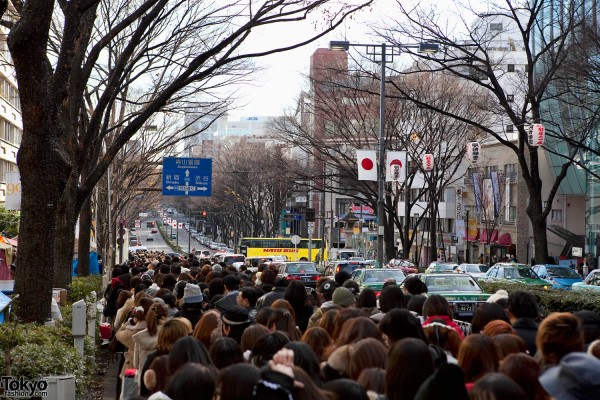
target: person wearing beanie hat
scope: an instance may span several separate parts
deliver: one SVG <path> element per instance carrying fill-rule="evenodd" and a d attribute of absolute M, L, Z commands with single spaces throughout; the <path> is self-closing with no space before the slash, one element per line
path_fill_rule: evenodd
<path fill-rule="evenodd" d="M 338 305 L 345 308 L 355 306 L 356 302 L 356 299 L 354 295 L 348 288 L 343 287 L 339 287 L 335 289 L 335 290 L 332 296 L 332 300 L 334 304 Z"/>
<path fill-rule="evenodd" d="M 199 286 L 188 282 L 185 287 L 180 311 L 175 314 L 175 317 L 183 317 L 188 319 L 194 327 L 201 317 L 204 306 L 204 298 L 201 290 Z"/>
<path fill-rule="evenodd" d="M 198 285 L 190 283 L 187 283 L 184 288 L 182 300 L 182 304 L 202 303 L 203 299 L 202 291 Z"/>

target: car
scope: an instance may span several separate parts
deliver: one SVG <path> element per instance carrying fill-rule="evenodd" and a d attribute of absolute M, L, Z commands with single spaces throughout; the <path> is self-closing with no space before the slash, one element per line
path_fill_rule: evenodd
<path fill-rule="evenodd" d="M 394 281 L 399 285 L 405 280 L 405 274 L 400 269 L 384 268 L 361 268 L 353 271 L 350 278 L 357 282 L 361 290 L 365 288 L 372 288 L 375 292 L 376 296 L 379 296 L 385 283 L 389 281 Z"/>
<path fill-rule="evenodd" d="M 554 288 L 559 289 L 571 290 L 574 283 L 582 282 L 581 277 L 572 269 L 569 266 L 565 265 L 539 264 L 532 267 L 540 278 L 550 281 L 553 285 Z"/>
<path fill-rule="evenodd" d="M 154 229 L 151 229 L 151 233 L 153 234 L 158 233 L 158 230 L 156 228 L 152 228 Z"/>
<path fill-rule="evenodd" d="M 393 268 L 400 269 L 406 274 L 417 273 L 418 269 L 416 265 L 410 260 L 406 259 L 391 259 L 387 265 L 389 268 Z"/>
<path fill-rule="evenodd" d="M 278 274 L 278 278 L 283 278 L 289 281 L 294 280 L 301 281 L 305 286 L 316 287 L 316 283 L 320 276 L 315 263 L 311 262 L 286 262 L 279 264 Z"/>
<path fill-rule="evenodd" d="M 470 275 L 477 280 L 481 277 L 485 275 L 489 267 L 485 264 L 480 264 L 462 263 L 456 267 L 454 271 L 458 273 L 466 273 Z"/>
<path fill-rule="evenodd" d="M 428 294 L 437 294 L 442 296 L 448 301 L 452 308 L 455 319 L 467 320 L 471 319 L 479 304 L 485 303 L 491 295 L 484 292 L 477 282 L 469 274 L 460 274 L 436 273 L 424 274 L 420 273 L 408 275 L 407 278 L 416 277 L 422 280 L 427 286 L 428 290 Z"/>
<path fill-rule="evenodd" d="M 208 250 L 196 250 L 194 253 L 195 256 L 198 257 L 210 257 L 210 251 Z"/>
<path fill-rule="evenodd" d="M 548 281 L 544 280 L 539 277 L 532 268 L 525 264 L 511 263 L 496 263 L 487 271 L 485 275 L 479 278 L 479 280 L 486 281 L 499 281 L 516 282 L 534 286 L 542 287 L 545 289 L 550 289 L 553 285 Z"/>
<path fill-rule="evenodd" d="M 170 239 L 177 239 L 177 233 L 173 232 L 175 233 L 171 233 L 170 237 L 172 238 Z"/>
<path fill-rule="evenodd" d="M 445 263 L 435 261 L 431 263 L 425 271 L 425 273 L 455 273 L 455 269 L 459 265 L 455 263 Z"/>
<path fill-rule="evenodd" d="M 154 241 L 154 237 L 152 235 L 148 235 L 146 239 L 146 241 Z"/>
<path fill-rule="evenodd" d="M 324 276 L 333 277 L 337 272 L 344 271 L 352 274 L 356 269 L 363 268 L 366 266 L 372 264 L 367 264 L 363 261 L 350 261 L 347 260 L 343 261 L 337 261 L 329 262 L 325 268 L 322 275 Z"/>
<path fill-rule="evenodd" d="M 172 258 L 176 257 L 181 258 L 181 255 L 179 253 L 173 252 L 170 252 L 166 253 L 166 256 L 168 256 Z"/>
<path fill-rule="evenodd" d="M 577 291 L 589 290 L 600 291 L 600 269 L 596 269 L 591 271 L 585 279 L 581 282 L 574 283 L 572 286 L 572 290 Z"/>

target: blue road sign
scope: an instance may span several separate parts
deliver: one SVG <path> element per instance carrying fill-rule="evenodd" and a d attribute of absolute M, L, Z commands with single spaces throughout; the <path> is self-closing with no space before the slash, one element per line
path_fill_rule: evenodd
<path fill-rule="evenodd" d="M 162 194 L 165 196 L 211 196 L 212 164 L 212 159 L 204 158 L 186 158 L 164 157 L 163 162 L 162 185 Z"/>

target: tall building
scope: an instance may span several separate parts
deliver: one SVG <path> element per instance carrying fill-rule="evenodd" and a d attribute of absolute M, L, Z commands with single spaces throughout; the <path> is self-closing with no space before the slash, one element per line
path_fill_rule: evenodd
<path fill-rule="evenodd" d="M 16 161 L 17 157 L 17 153 L 21 143 L 23 127 L 22 122 L 20 101 L 14 68 L 12 66 L 12 61 L 6 41 L 8 32 L 6 28 L 0 27 L 0 202 L 4 202 L 7 188 L 5 181 L 4 173 L 8 171 L 18 171 Z"/>

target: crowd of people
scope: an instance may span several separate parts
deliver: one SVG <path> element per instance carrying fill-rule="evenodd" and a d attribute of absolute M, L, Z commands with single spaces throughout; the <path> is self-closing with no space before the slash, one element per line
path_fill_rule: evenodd
<path fill-rule="evenodd" d="M 427 286 L 417 278 L 408 278 L 401 287 L 393 283 L 385 286 L 378 299 L 373 289 L 360 289 L 346 272 L 339 272 L 332 278 L 322 277 L 313 288 L 306 288 L 301 281 L 278 279 L 276 268 L 261 264 L 257 272 L 197 259 L 192 255 L 182 259 L 149 252 L 132 255 L 128 264 L 115 267 L 105 294 L 104 315 L 111 324 L 114 334 L 109 346 L 120 358 L 118 395 L 123 399 L 220 400 L 247 399 L 341 399 L 346 400 L 389 399 L 531 399 L 600 399 L 600 315 L 584 310 L 573 313 L 552 313 L 542 318 L 535 295 L 523 291 L 507 292 L 500 290 L 478 308 L 469 324 L 454 320 L 450 303 L 443 297 L 427 293 Z"/>

